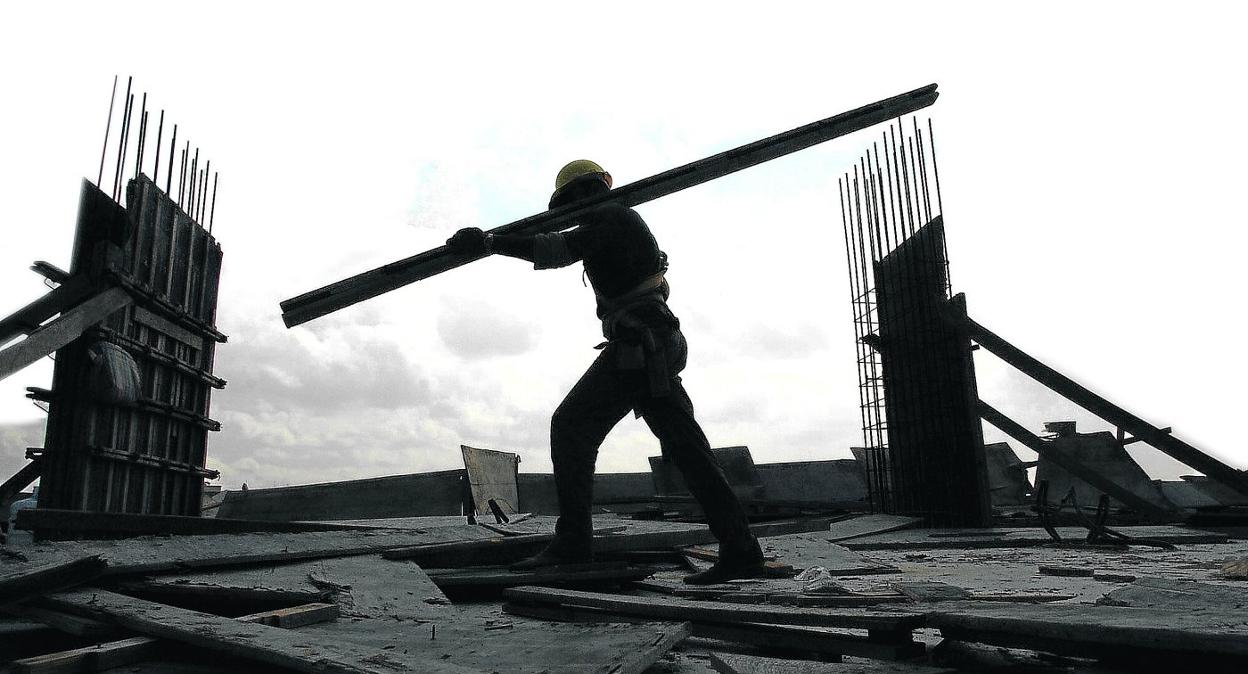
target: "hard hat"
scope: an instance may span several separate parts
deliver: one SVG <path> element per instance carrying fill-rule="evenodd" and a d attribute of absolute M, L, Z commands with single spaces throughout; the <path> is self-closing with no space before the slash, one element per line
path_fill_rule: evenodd
<path fill-rule="evenodd" d="M 612 179 L 609 173 L 596 163 L 585 158 L 567 163 L 558 173 L 556 179 L 555 191 L 557 192 L 576 179 L 586 175 L 599 174 L 609 187 L 612 187 Z"/>

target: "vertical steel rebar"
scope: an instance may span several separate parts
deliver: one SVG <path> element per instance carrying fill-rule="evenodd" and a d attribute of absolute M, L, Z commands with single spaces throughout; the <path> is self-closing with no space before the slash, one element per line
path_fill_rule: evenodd
<path fill-rule="evenodd" d="M 102 181 L 102 173 L 105 162 L 108 140 L 111 129 L 111 120 L 113 113 L 117 85 L 119 77 L 115 75 L 111 94 L 110 95 L 110 103 L 106 127 L 106 131 L 102 150 L 100 164 L 96 184 L 98 190 Z"/>
<path fill-rule="evenodd" d="M 196 221 L 202 224 L 203 218 L 206 212 L 207 181 L 209 176 L 211 175 L 211 162 L 209 159 L 206 163 L 204 171 L 203 184 L 201 189 L 201 193 L 199 213 Z"/>
<path fill-rule="evenodd" d="M 158 125 L 158 135 L 156 143 L 156 153 L 152 178 L 152 183 L 158 187 L 158 177 L 162 143 L 163 131 L 164 110 L 162 108 Z"/>
<path fill-rule="evenodd" d="M 178 125 L 175 122 L 171 138 L 171 146 L 169 158 L 169 166 L 167 170 L 167 177 L 165 194 L 172 198 L 172 174 L 175 162 L 175 157 Z"/>
<path fill-rule="evenodd" d="M 118 181 L 124 181 L 125 175 L 125 165 L 128 155 L 128 149 L 130 137 L 130 133 L 133 120 L 133 111 L 134 95 L 130 94 L 127 106 L 128 110 L 126 119 L 123 128 L 123 136 L 122 153 L 118 165 Z M 114 185 L 115 195 L 114 200 L 120 204 L 122 200 L 121 198 L 124 193 L 124 182 Z"/>
<path fill-rule="evenodd" d="M 136 165 L 133 179 L 137 179 L 141 171 L 146 135 L 148 116 L 146 108 L 146 103 L 147 93 L 144 91 L 140 111 L 140 121 L 139 136 L 136 151 Z"/>
<path fill-rule="evenodd" d="M 213 223 L 215 216 L 215 202 L 219 177 L 219 173 L 214 173 L 213 186 L 210 211 L 209 214 L 209 222 L 208 231 L 211 236 L 212 233 Z"/>
<path fill-rule="evenodd" d="M 129 114 L 125 106 L 127 106 L 127 101 L 133 101 L 130 93 L 132 84 L 133 77 L 131 75 L 128 79 L 127 91 L 123 99 L 123 116 L 121 128 L 119 132 L 117 159 L 115 164 L 114 181 L 110 194 L 115 201 L 117 198 L 117 184 L 120 179 L 122 156 L 122 149 L 125 139 L 125 131 Z"/>

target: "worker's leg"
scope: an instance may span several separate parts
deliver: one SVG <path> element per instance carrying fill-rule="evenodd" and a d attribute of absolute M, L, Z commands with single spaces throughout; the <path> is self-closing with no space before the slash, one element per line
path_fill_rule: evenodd
<path fill-rule="evenodd" d="M 551 453 L 560 511 L 556 532 L 559 538 L 588 547 L 592 533 L 591 511 L 593 476 L 598 449 L 608 433 L 632 409 L 637 393 L 628 389 L 620 379 L 614 366 L 613 355 L 608 348 L 597 358 L 555 411 L 551 425 Z"/>
<path fill-rule="evenodd" d="M 693 405 L 677 374 L 684 368 L 686 349 L 683 335 L 677 330 L 667 348 L 670 369 L 673 375 L 668 395 L 648 399 L 641 406 L 643 418 L 659 440 L 665 460 L 673 461 L 682 474 L 691 492 L 705 512 L 711 531 L 721 543 L 721 557 L 751 563 L 762 559 L 758 543 L 750 530 L 746 514 L 714 456 L 704 432 L 695 419 Z"/>

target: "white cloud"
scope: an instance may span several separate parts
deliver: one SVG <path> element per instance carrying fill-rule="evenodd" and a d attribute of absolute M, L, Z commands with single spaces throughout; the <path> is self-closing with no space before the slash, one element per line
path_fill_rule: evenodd
<path fill-rule="evenodd" d="M 292 330 L 280 326 L 278 301 L 438 245 L 460 226 L 492 227 L 543 209 L 558 166 L 582 155 L 605 163 L 620 184 L 933 81 L 942 84 L 935 122 L 955 288 L 969 293 L 970 314 L 1007 338 L 1142 416 L 1241 466 L 1248 462 L 1230 406 L 1248 367 L 1234 340 L 1246 327 L 1235 306 L 1246 230 L 1236 221 L 1248 130 L 1226 123 L 1205 143 L 1192 143 L 1190 129 L 1209 129 L 1209 110 L 1241 110 L 1238 64 L 1247 60 L 1234 5 L 1101 7 L 1059 2 L 1040 11 L 997 3 L 850 5 L 696 3 L 620 14 L 605 6 L 379 7 L 225 5 L 208 15 L 153 2 L 122 14 L 102 5 L 80 5 L 69 22 L 38 3 L 8 9 L 0 60 L 32 64 L 0 73 L 0 87 L 25 104 L 3 106 L 0 123 L 11 130 L 0 167 L 0 199 L 13 226 L 0 253 L 0 314 L 17 308 L 46 290 L 26 268 L 36 258 L 67 264 L 81 175 L 95 175 L 111 74 L 128 72 L 223 172 L 214 228 L 226 251 L 219 323 L 233 339 L 219 348 L 218 373 L 232 382 L 213 402 L 226 428 L 210 445 L 227 483 L 272 484 L 450 467 L 460 441 L 521 450 L 527 471 L 545 467 L 548 415 L 593 357 L 598 327 L 578 269 L 536 273 L 519 261 L 491 259 L 418 283 Z M 673 305 L 692 346 L 686 380 L 714 444 L 750 444 L 758 461 L 838 457 L 861 440 L 836 178 L 877 135 L 872 129 L 639 207 L 672 259 Z M 980 390 L 1030 425 L 1067 410 L 988 372 Z M 599 464 L 605 469 L 644 470 L 646 453 L 657 450 L 644 427 L 630 420 L 608 438 Z M 40 416 L 21 395 L 24 385 L 49 385 L 46 362 L 0 383 L 0 421 L 27 422 Z M 183 44 L 230 44 L 229 51 L 193 50 L 176 59 L 153 58 L 149 43 L 114 36 L 167 34 L 174 25 Z M 829 26 L 874 26 L 891 15 L 887 49 L 872 31 L 828 31 Z"/>

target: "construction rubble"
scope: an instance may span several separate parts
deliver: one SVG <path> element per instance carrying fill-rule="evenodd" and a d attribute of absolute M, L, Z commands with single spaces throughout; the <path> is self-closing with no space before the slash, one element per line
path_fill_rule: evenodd
<path fill-rule="evenodd" d="M 611 202 L 629 207 L 879 124 L 896 122 L 839 181 L 859 378 L 863 446 L 818 448 L 846 458 L 758 464 L 744 445 L 713 450 L 767 556 L 763 576 L 700 587 L 682 579 L 715 563 L 719 548 L 678 471 L 662 457 L 651 457 L 649 472 L 595 475 L 593 562 L 514 572 L 510 567 L 551 542 L 559 509 L 553 474 L 520 473 L 518 453 L 462 446 L 463 468 L 322 484 L 221 491 L 207 462 L 212 393 L 227 385 L 214 371 L 214 355 L 228 340 L 215 326 L 223 251 L 212 230 L 217 174 L 173 134 L 162 165 L 164 110 L 149 144 L 147 97 L 136 98 L 127 82 L 113 174 L 84 181 L 69 270 L 35 262 L 50 291 L 0 321 L 0 380 L 55 354 L 51 388 L 28 387 L 28 396 L 48 412 L 44 446 L 26 449 L 24 466 L 0 485 L 6 540 L 0 551 L 0 663 L 13 673 L 528 672 L 811 674 L 822 672 L 1248 672 L 1248 474 L 1149 423 L 1032 357 L 969 316 L 965 295 L 952 293 L 932 124 L 902 118 L 936 102 L 934 83 L 490 230 L 531 235 L 563 231 L 586 209 Z M 292 327 L 476 260 L 443 246 L 283 301 L 282 320 Z M 1072 421 L 1054 420 L 1040 435 L 979 398 L 972 352 L 981 348 L 1112 428 L 1082 433 Z M 1181 480 L 1152 480 L 1125 448 L 1137 441 L 1193 469 Z M 985 422 L 1017 443 L 984 441 Z"/>
<path fill-rule="evenodd" d="M 786 493 L 779 477 L 805 472 L 807 490 L 840 482 L 844 493 L 866 495 L 855 461 L 754 465 L 745 447 L 716 450 L 749 510 L 773 576 L 694 588 L 680 579 L 716 559 L 716 542 L 660 458 L 651 474 L 600 474 L 595 563 L 520 573 L 506 566 L 537 551 L 553 537 L 554 515 L 515 512 L 527 501 L 548 511 L 548 475 L 518 474 L 514 454 L 464 447 L 464 470 L 389 478 L 392 491 L 372 480 L 224 493 L 205 503 L 209 514 L 226 508 L 264 519 L 127 515 L 103 517 L 56 511 L 21 518 L 42 538 L 90 538 L 5 548 L 0 587 L 4 610 L 0 646 L 12 672 L 735 672 L 1131 671 L 1160 665 L 1204 671 L 1240 671 L 1248 662 L 1248 546 L 1243 528 L 1140 524 L 1092 529 L 1058 513 L 1041 525 L 1033 508 L 1003 496 L 995 507 L 997 526 L 975 529 L 922 529 L 920 518 L 859 512 Z M 395 511 L 430 508 L 430 502 L 412 497 L 411 484 L 422 481 L 466 488 L 462 502 L 446 501 L 470 515 L 395 516 Z M 311 522 L 292 519 L 314 490 L 316 502 L 343 507 L 342 517 Z M 379 491 L 379 499 L 344 498 Z M 1129 516 L 1114 508 L 1110 522 Z"/>

